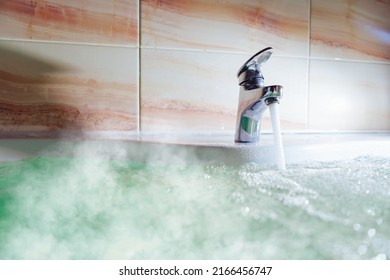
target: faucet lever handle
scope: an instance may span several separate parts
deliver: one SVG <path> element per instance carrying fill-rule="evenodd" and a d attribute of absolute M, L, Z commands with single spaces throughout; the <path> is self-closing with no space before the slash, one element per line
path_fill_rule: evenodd
<path fill-rule="evenodd" d="M 245 62 L 239 70 L 237 74 L 238 78 L 243 73 L 250 69 L 260 69 L 260 66 L 268 60 L 272 54 L 273 50 L 272 47 L 268 47 L 260 51 L 255 54 Z"/>

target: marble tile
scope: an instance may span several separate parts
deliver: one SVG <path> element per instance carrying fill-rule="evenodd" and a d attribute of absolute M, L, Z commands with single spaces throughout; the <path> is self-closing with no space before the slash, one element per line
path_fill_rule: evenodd
<path fill-rule="evenodd" d="M 132 0 L 118 0 L 114 1 L 100 0 L 50 0 L 40 1 L 18 0 L 0 0 L 0 20 L 1 24 L 0 33 L 0 37 L 4 38 L 23 39 L 90 43 L 138 45 L 138 1 Z"/>
<path fill-rule="evenodd" d="M 308 80 L 309 66 L 307 58 L 300 58 L 276 57 L 271 57 L 267 63 L 263 65 L 262 70 L 265 80 L 265 85 L 282 85 L 284 89 L 284 95 L 280 102 L 279 109 L 281 124 L 281 128 L 285 131 L 304 131 L 307 127 L 307 117 L 308 95 Z M 269 111 L 267 110 L 264 118 L 270 120 Z M 264 126 L 268 129 L 271 129 L 271 124 Z"/>
<path fill-rule="evenodd" d="M 0 41 L 0 106 L 0 131 L 42 131 L 65 130 L 90 131 L 109 131 L 114 130 L 129 131 L 138 129 L 138 78 L 137 49 L 125 47 L 90 46 L 26 42 L 12 42 Z"/>
<path fill-rule="evenodd" d="M 309 0 L 297 0 L 293 1 L 283 0 L 266 1 L 252 0 L 222 0 L 218 1 L 200 0 L 172 0 L 168 1 L 150 0 L 141 0 L 141 23 L 142 31 L 141 42 L 142 46 L 156 47 L 238 52 L 251 52 L 269 46 L 274 47 L 281 55 L 308 56 L 309 16 Z"/>
<path fill-rule="evenodd" d="M 310 79 L 309 114 L 309 129 L 314 130 L 344 130 L 351 131 L 390 130 L 390 64 L 368 63 L 315 60 L 311 62 L 310 70 L 311 74 Z"/>
<path fill-rule="evenodd" d="M 169 131 L 180 132 L 218 130 L 233 130 L 235 123 L 235 112 L 238 101 L 236 75 L 240 62 L 240 56 L 228 56 L 224 54 L 146 49 L 141 49 L 141 127 L 142 131 Z"/>
<path fill-rule="evenodd" d="M 390 62 L 390 23 L 389 19 L 390 11 L 390 1 L 376 0 L 369 1 L 363 0 L 332 0 L 328 1 L 316 0 L 312 0 L 311 29 L 311 54 L 313 57 L 330 58 L 337 58 L 351 60 L 361 60 Z"/>
<path fill-rule="evenodd" d="M 249 57 L 245 55 L 195 52 L 189 51 L 177 51 L 142 48 L 141 53 L 141 130 L 157 132 L 185 132 L 226 131 L 233 132 L 235 127 L 239 88 L 236 75 L 239 68 Z M 266 84 L 284 84 L 286 91 L 286 96 L 282 102 L 280 108 L 282 123 L 282 129 L 304 129 L 306 125 L 307 89 L 307 61 L 303 59 L 295 59 L 271 58 L 264 72 L 266 79 Z M 261 129 L 271 130 L 269 116 L 266 115 Z"/>

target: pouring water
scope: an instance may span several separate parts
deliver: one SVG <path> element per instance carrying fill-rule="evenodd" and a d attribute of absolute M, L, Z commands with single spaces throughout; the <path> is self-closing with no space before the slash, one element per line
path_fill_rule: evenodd
<path fill-rule="evenodd" d="M 282 138 L 280 126 L 279 111 L 279 104 L 276 102 L 269 104 L 269 108 L 270 112 L 273 131 L 274 139 L 275 154 L 276 160 L 279 170 L 285 170 L 286 168 Z"/>

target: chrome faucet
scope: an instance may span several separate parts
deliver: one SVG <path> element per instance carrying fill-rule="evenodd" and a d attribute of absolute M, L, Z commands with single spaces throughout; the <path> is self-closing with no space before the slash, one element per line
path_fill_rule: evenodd
<path fill-rule="evenodd" d="M 283 95 L 283 87 L 279 85 L 264 86 L 264 78 L 260 69 L 261 65 L 268 60 L 272 53 L 272 48 L 268 47 L 260 51 L 247 60 L 237 73 L 240 88 L 236 127 L 235 142 L 258 142 L 260 134 L 261 121 L 263 114 L 268 107 L 268 105 L 277 102 L 278 104 Z"/>

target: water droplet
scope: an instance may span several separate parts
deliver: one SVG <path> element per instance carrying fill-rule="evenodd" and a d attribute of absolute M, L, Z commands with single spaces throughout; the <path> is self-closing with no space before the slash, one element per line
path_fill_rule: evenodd
<path fill-rule="evenodd" d="M 374 237 L 376 233 L 376 229 L 374 228 L 370 228 L 367 233 L 369 234 L 367 235 L 371 238 Z"/>
<path fill-rule="evenodd" d="M 366 213 L 371 216 L 375 216 L 376 214 L 375 210 L 372 208 L 370 208 L 366 210 Z"/>
<path fill-rule="evenodd" d="M 353 225 L 353 229 L 356 231 L 360 231 L 361 227 L 361 225 L 357 223 Z"/>
<path fill-rule="evenodd" d="M 380 219 L 377 219 L 377 224 L 380 225 L 383 223 L 383 219 L 382 218 L 378 218 Z"/>
<path fill-rule="evenodd" d="M 248 216 L 250 211 L 250 208 L 248 207 L 243 207 L 241 208 L 241 212 L 244 216 Z"/>
<path fill-rule="evenodd" d="M 366 254 L 367 250 L 367 246 L 365 245 L 360 245 L 358 249 L 359 254 L 362 255 Z"/>

